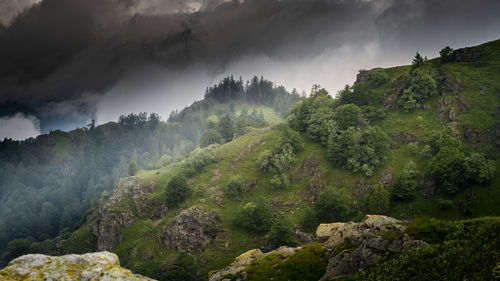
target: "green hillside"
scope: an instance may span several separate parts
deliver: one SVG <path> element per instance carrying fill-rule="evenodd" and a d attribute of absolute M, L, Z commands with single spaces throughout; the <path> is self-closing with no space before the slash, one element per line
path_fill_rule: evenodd
<path fill-rule="evenodd" d="M 378 274 L 409 274 L 408 263 L 417 263 L 411 270 L 415 275 L 421 270 L 431 278 L 436 277 L 435 272 L 422 270 L 436 259 L 445 264 L 464 251 L 482 251 L 492 259 L 476 276 L 473 271 L 478 262 L 476 256 L 463 258 L 472 266 L 470 280 L 479 280 L 491 273 L 491 267 L 499 262 L 498 240 L 482 248 L 461 230 L 463 226 L 479 222 L 497 237 L 499 233 L 497 217 L 454 223 L 450 221 L 500 215 L 500 76 L 500 39 L 477 47 L 458 50 L 441 58 L 414 61 L 413 65 L 361 71 L 355 84 L 344 89 L 334 99 L 323 89 L 314 86 L 310 97 L 294 106 L 284 122 L 262 128 L 247 128 L 242 135 L 225 144 L 214 144 L 193 151 L 186 158 L 158 169 L 139 172 L 137 176 L 122 179 L 110 196 L 103 198 L 79 229 L 70 235 L 58 237 L 66 252 L 109 250 L 118 254 L 123 265 L 139 273 L 162 280 L 185 280 L 180 277 L 205 280 L 210 271 L 225 267 L 243 252 L 257 248 L 268 251 L 282 245 L 298 245 L 312 242 L 317 224 L 338 221 L 360 220 L 367 214 L 375 213 L 416 222 L 423 218 L 446 220 L 414 227 L 413 237 L 438 245 L 398 256 L 351 280 L 370 280 Z M 442 236 L 434 240 L 425 238 L 425 234 Z M 443 267 L 453 271 L 459 264 L 448 265 Z M 458 280 L 454 274 L 448 280 Z M 326 260 L 318 259 L 323 267 Z"/>

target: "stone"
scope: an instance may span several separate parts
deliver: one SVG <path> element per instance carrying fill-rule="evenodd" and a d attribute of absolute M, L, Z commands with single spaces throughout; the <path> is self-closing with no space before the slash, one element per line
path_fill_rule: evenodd
<path fill-rule="evenodd" d="M 134 281 L 151 281 L 152 279 L 132 273 L 130 270 L 120 267 L 119 260 L 115 254 L 108 252 L 97 252 L 80 255 L 49 256 L 38 254 L 30 254 L 19 257 L 11 261 L 4 269 L 0 270 L 0 280 L 7 281 L 27 280 L 34 281 L 66 281 L 79 280 L 92 281 L 96 280 L 109 281 L 115 280 Z"/>
<path fill-rule="evenodd" d="M 205 249 L 209 244 L 213 243 L 221 227 L 220 217 L 200 206 L 194 206 L 185 210 L 184 210 L 169 223 L 166 228 L 161 231 L 159 238 L 160 242 L 172 249 L 185 252 L 194 253 L 198 253 Z"/>

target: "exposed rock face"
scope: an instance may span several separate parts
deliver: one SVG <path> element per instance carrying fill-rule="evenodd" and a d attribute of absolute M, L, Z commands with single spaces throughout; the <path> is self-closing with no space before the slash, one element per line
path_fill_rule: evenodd
<path fill-rule="evenodd" d="M 476 48 L 470 47 L 466 47 L 468 48 L 463 48 L 453 51 L 454 61 L 455 62 L 473 62 L 478 61 L 481 56 L 481 52 Z"/>
<path fill-rule="evenodd" d="M 220 218 L 215 214 L 199 206 L 194 206 L 185 210 L 184 210 L 164 229 L 160 235 L 160 242 L 170 248 L 181 251 L 193 253 L 199 253 L 215 240 L 221 226 Z"/>
<path fill-rule="evenodd" d="M 140 184 L 135 177 L 129 177 L 123 182 L 117 186 L 105 204 L 100 204 L 92 216 L 96 219 L 93 228 L 94 233 L 97 237 L 97 250 L 104 251 L 110 250 L 120 243 L 122 239 L 120 229 L 131 225 L 135 217 L 147 217 L 153 211 L 153 216 L 162 215 L 164 212 L 156 210 L 152 210 L 152 203 L 145 195 L 152 192 L 155 187 L 155 182 L 145 186 Z M 133 206 L 120 207 L 125 199 L 132 199 Z M 133 208 L 137 212 L 133 213 Z"/>
<path fill-rule="evenodd" d="M 364 220 L 358 223 L 351 222 L 345 223 L 341 223 L 321 224 L 318 228 L 316 234 L 318 238 L 324 241 L 325 248 L 334 248 L 342 243 L 349 243 L 355 250 L 344 250 L 330 259 L 325 274 L 320 280 L 328 280 L 340 278 L 347 275 L 362 271 L 368 267 L 384 259 L 391 252 L 399 252 L 408 249 L 421 247 L 427 244 L 423 241 L 411 239 L 408 235 L 404 233 L 406 226 L 400 221 L 390 217 L 377 215 L 367 215 Z M 390 233 L 392 238 L 385 238 L 385 233 Z"/>
<path fill-rule="evenodd" d="M 11 261 L 8 266 L 0 271 L 0 280 L 11 281 L 25 280 L 36 281 L 68 281 L 72 280 L 85 281 L 95 281 L 99 280 L 106 281 L 116 280 L 135 281 L 149 281 L 154 280 L 149 278 L 134 274 L 129 270 L 120 267 L 118 257 L 114 254 L 107 252 L 98 252 L 79 255 L 68 255 L 56 257 L 37 254 L 24 255 Z"/>
<path fill-rule="evenodd" d="M 445 72 L 441 73 L 442 94 L 443 96 L 452 95 L 457 95 L 463 92 L 464 88 L 462 82 L 459 78 L 455 77 L 448 73 Z"/>

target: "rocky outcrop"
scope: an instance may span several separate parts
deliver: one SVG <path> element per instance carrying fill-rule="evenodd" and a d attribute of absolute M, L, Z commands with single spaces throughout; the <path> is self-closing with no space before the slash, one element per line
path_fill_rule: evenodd
<path fill-rule="evenodd" d="M 480 57 L 481 57 L 481 53 L 477 48 L 471 47 L 466 47 L 468 48 L 463 48 L 453 51 L 453 54 L 454 62 L 474 62 L 479 61 Z"/>
<path fill-rule="evenodd" d="M 73 280 L 84 281 L 95 281 L 99 280 L 106 281 L 118 280 L 131 281 L 149 281 L 153 279 L 134 274 L 130 270 L 120 267 L 118 258 L 115 254 L 107 252 L 98 252 L 79 255 L 67 255 L 56 257 L 37 254 L 31 254 L 22 256 L 11 261 L 4 269 L 0 270 L 0 280 L 9 281 L 27 280 L 34 281 L 69 281 Z"/>
<path fill-rule="evenodd" d="M 464 91 L 464 87 L 462 81 L 458 78 L 448 73 L 444 72 L 442 73 L 441 74 L 442 95 L 442 96 L 453 95 L 457 95 Z"/>
<path fill-rule="evenodd" d="M 368 215 L 360 222 L 341 222 L 319 225 L 316 231 L 316 237 L 323 243 L 322 245 L 331 256 L 324 274 L 320 280 L 331 280 L 362 271 L 374 264 L 384 260 L 393 253 L 423 246 L 427 244 L 420 240 L 412 239 L 405 231 L 407 227 L 405 222 L 390 217 L 379 215 Z M 248 276 L 246 270 L 249 265 L 256 264 L 263 258 L 270 255 L 277 255 L 283 262 L 303 248 L 282 247 L 264 254 L 260 249 L 254 249 L 244 253 L 235 259 L 233 263 L 221 270 L 213 272 L 208 281 L 239 280 L 245 280 Z"/>
<path fill-rule="evenodd" d="M 424 246 L 426 243 L 422 241 L 410 238 L 404 231 L 406 227 L 403 222 L 390 217 L 377 215 L 367 215 L 364 220 L 358 223 L 351 222 L 345 223 L 341 223 L 321 224 L 318 228 L 316 234 L 319 239 L 323 241 L 325 247 L 333 249 L 342 244 L 347 245 L 349 249 L 344 250 L 330 259 L 324 276 L 319 280 L 330 280 L 340 278 L 350 274 L 359 272 L 378 262 L 383 260 L 391 253 Z"/>
<path fill-rule="evenodd" d="M 148 185 L 141 185 L 135 177 L 128 177 L 115 188 L 113 192 L 105 203 L 99 205 L 92 215 L 93 225 L 93 231 L 97 238 L 97 249 L 101 251 L 106 251 L 110 250 L 116 246 L 121 242 L 122 238 L 120 230 L 125 227 L 130 226 L 135 218 L 153 217 L 162 216 L 166 211 L 166 206 L 161 206 L 161 210 L 155 210 L 153 203 L 146 195 L 152 192 L 156 186 L 155 181 Z"/>
<path fill-rule="evenodd" d="M 162 231 L 159 237 L 161 243 L 170 248 L 180 251 L 194 253 L 198 253 L 205 249 L 209 244 L 213 243 L 218 233 L 221 229 L 221 224 L 219 216 L 211 212 L 200 206 L 194 206 L 185 210 L 184 210 L 170 223 Z"/>

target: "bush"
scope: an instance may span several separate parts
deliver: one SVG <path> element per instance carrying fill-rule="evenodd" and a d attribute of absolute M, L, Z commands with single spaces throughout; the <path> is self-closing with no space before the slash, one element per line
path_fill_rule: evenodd
<path fill-rule="evenodd" d="M 273 186 L 277 189 L 285 189 L 289 187 L 290 185 L 290 181 L 287 175 L 283 173 L 284 174 L 278 175 L 274 175 L 272 179 L 270 181 Z"/>
<path fill-rule="evenodd" d="M 493 178 L 496 169 L 494 161 L 486 159 L 483 153 L 473 152 L 470 156 L 465 158 L 464 166 L 466 178 L 470 181 L 478 183 L 484 183 L 489 181 Z"/>
<path fill-rule="evenodd" d="M 233 177 L 229 180 L 229 181 L 226 186 L 227 192 L 233 199 L 238 200 L 239 200 L 241 195 L 244 193 L 245 189 L 245 183 L 243 179 L 239 176 L 238 175 Z"/>
<path fill-rule="evenodd" d="M 390 194 L 388 190 L 386 190 L 382 184 L 375 184 L 377 185 L 373 186 L 370 192 L 368 199 L 368 207 L 370 212 L 376 214 L 385 214 L 389 211 L 390 205 Z"/>
<path fill-rule="evenodd" d="M 185 253 L 180 253 L 175 259 L 159 277 L 159 281 L 199 281 L 204 280 L 199 274 L 198 270 L 198 266 L 194 258 L 189 255 Z"/>
<path fill-rule="evenodd" d="M 418 171 L 414 162 L 410 160 L 410 162 L 406 164 L 405 168 L 395 177 L 391 190 L 391 194 L 394 199 L 403 200 L 411 199 L 415 195 L 418 184 L 416 177 L 417 177 Z"/>
<path fill-rule="evenodd" d="M 272 221 L 272 212 L 270 208 L 266 202 L 262 198 L 256 202 L 249 202 L 238 211 L 236 215 L 236 225 L 248 231 L 256 232 L 261 234 L 266 232 L 270 229 Z"/>
<path fill-rule="evenodd" d="M 444 192 L 448 194 L 455 194 L 465 182 L 464 167 L 465 158 L 459 146 L 456 146 L 452 144 L 442 144 L 437 154 L 431 159 L 430 164 L 431 172 Z"/>
<path fill-rule="evenodd" d="M 295 235 L 293 227 L 291 223 L 288 219 L 282 217 L 278 217 L 280 218 L 275 219 L 271 227 L 269 234 L 268 240 L 273 248 L 277 248 L 281 246 L 293 246 L 295 243 Z"/>
<path fill-rule="evenodd" d="M 166 201 L 169 208 L 171 208 L 174 206 L 179 206 L 189 195 L 190 191 L 187 183 L 184 177 L 180 175 L 176 175 L 168 182 L 166 190 Z"/>
<path fill-rule="evenodd" d="M 403 87 L 401 96 L 398 97 L 398 102 L 400 107 L 407 111 L 412 111 L 415 109 L 420 107 L 422 103 L 430 97 L 437 94 L 437 83 L 430 73 L 426 72 L 422 70 L 415 70 L 407 74 L 402 77 L 402 87 Z"/>
<path fill-rule="evenodd" d="M 342 105 L 335 109 L 333 119 L 334 119 L 339 130 L 345 130 L 351 127 L 360 127 L 365 126 L 366 122 L 363 117 L 362 111 L 357 105 L 353 104 L 345 104 L 347 105 Z"/>
<path fill-rule="evenodd" d="M 454 54 L 453 49 L 448 46 L 444 47 L 439 53 L 441 57 L 441 62 L 446 63 L 451 62 L 453 61 L 455 57 Z"/>
<path fill-rule="evenodd" d="M 219 144 L 223 142 L 221 134 L 216 130 L 214 129 L 207 129 L 202 135 L 200 138 L 199 143 L 200 141 L 200 147 L 206 147 L 212 144 Z"/>
<path fill-rule="evenodd" d="M 213 144 L 204 148 L 200 148 L 196 149 L 189 154 L 185 159 L 180 162 L 180 168 L 184 176 L 188 177 L 200 172 L 202 168 L 209 164 L 217 161 L 215 154 L 215 150 L 220 146 L 217 144 Z"/>
<path fill-rule="evenodd" d="M 321 222 L 330 222 L 345 221 L 350 217 L 351 213 L 350 199 L 346 193 L 338 189 L 328 187 L 321 193 L 318 199 L 315 204 L 315 206 L 317 217 Z"/>
<path fill-rule="evenodd" d="M 26 238 L 21 238 L 23 239 L 15 239 L 9 242 L 8 241 L 7 247 L 8 253 L 9 251 L 9 256 L 13 259 L 15 258 L 29 253 L 31 248 L 31 244 L 34 242 L 30 239 Z"/>

